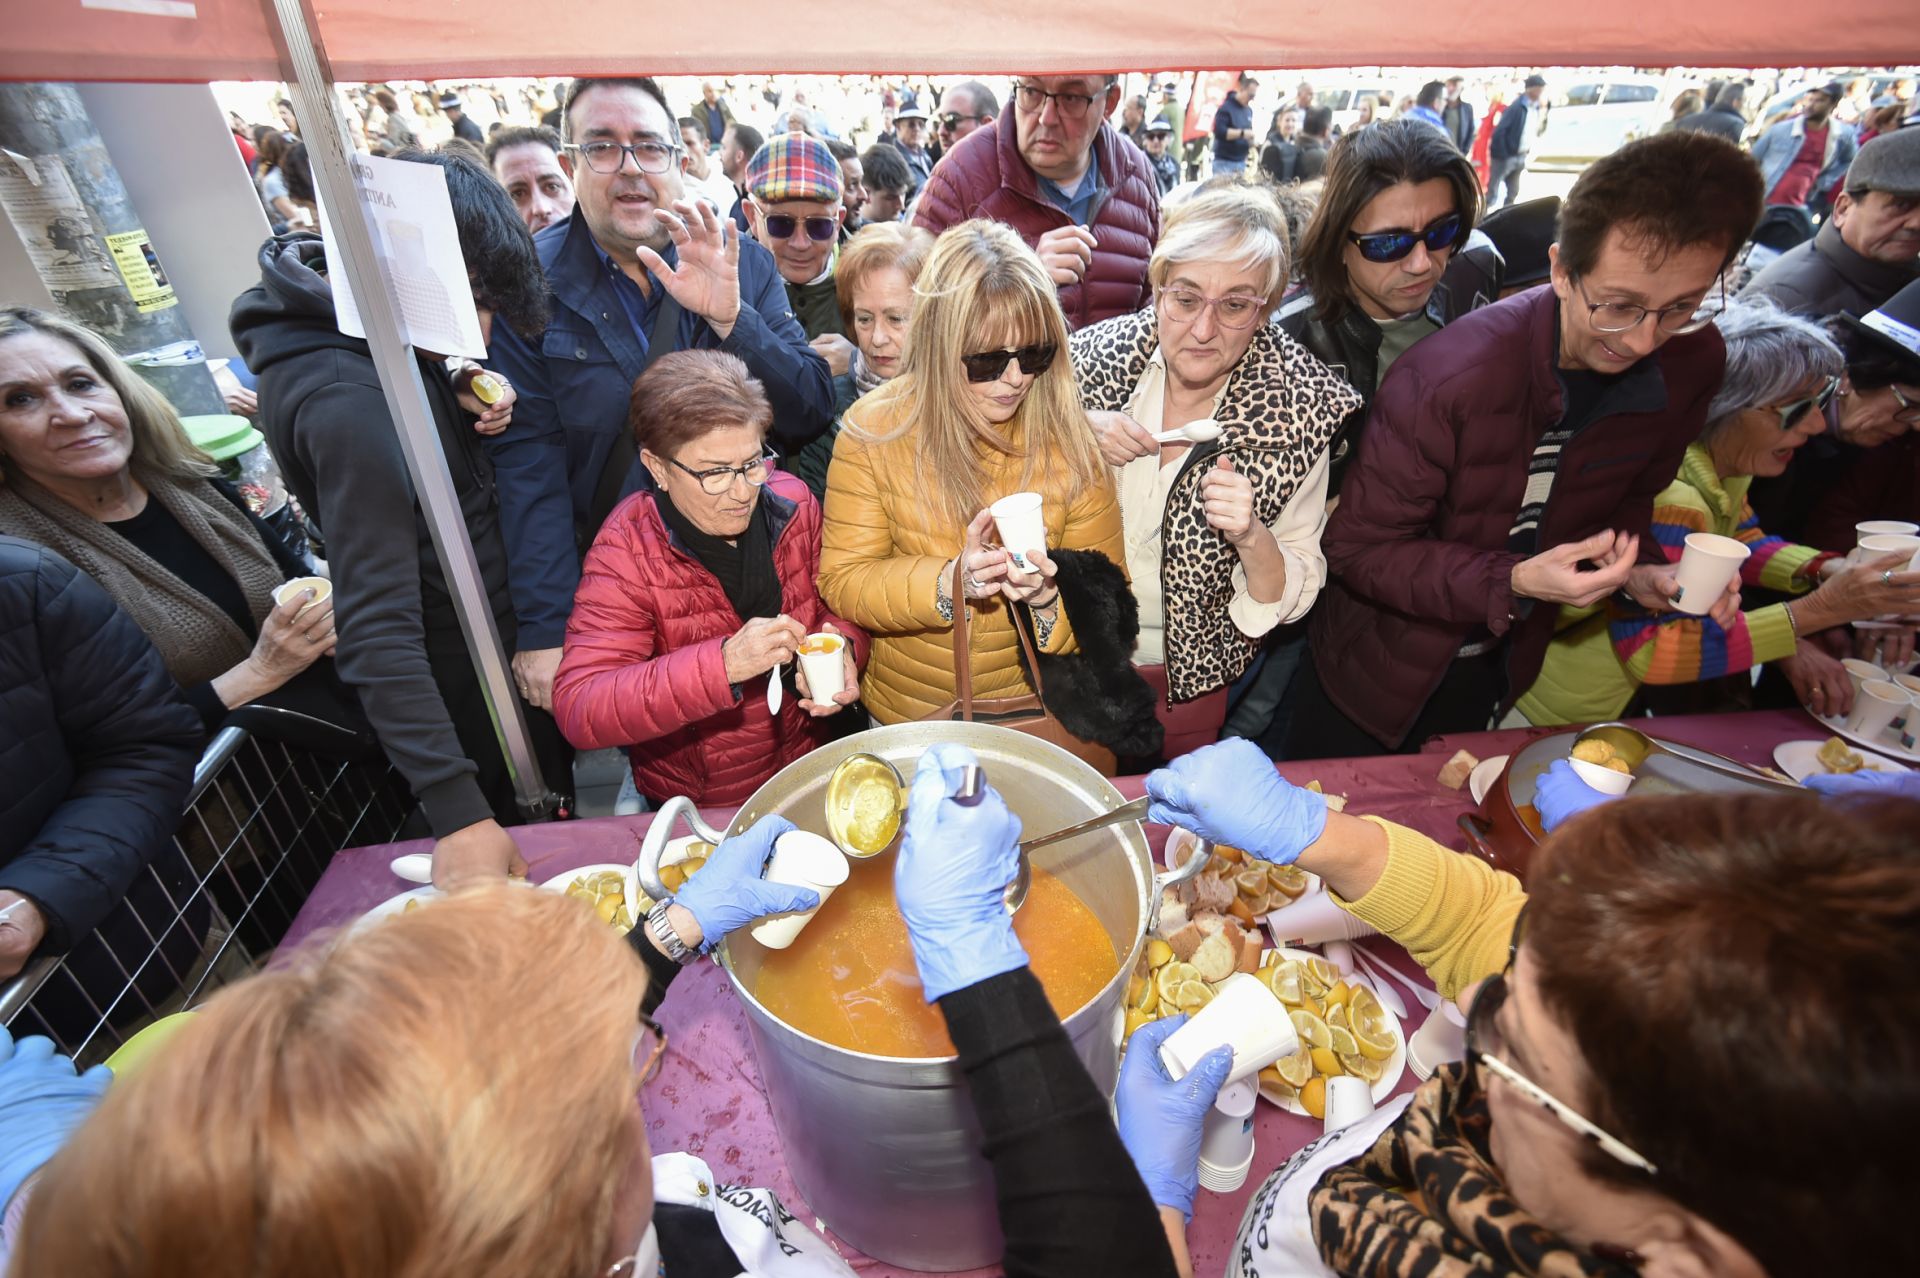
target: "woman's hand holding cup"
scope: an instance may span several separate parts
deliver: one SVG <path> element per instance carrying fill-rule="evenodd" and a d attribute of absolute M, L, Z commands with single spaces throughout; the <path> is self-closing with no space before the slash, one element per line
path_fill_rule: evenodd
<path fill-rule="evenodd" d="M 970 600 L 984 600 L 1001 594 L 1001 581 L 1008 574 L 1010 557 L 1005 549 L 987 544 L 987 535 L 995 528 L 991 511 L 982 509 L 967 526 L 964 545 L 959 558 L 964 596 Z"/>
<path fill-rule="evenodd" d="M 1023 573 L 1009 560 L 1005 567 L 1005 579 L 1000 587 L 1006 598 L 1015 603 L 1023 603 L 1033 607 L 1047 607 L 1058 597 L 1055 582 L 1057 567 L 1045 551 L 1036 548 L 1024 552 L 1035 572 Z"/>
<path fill-rule="evenodd" d="M 729 683 L 740 684 L 756 676 L 762 675 L 792 660 L 805 636 L 804 628 L 792 618 L 783 614 L 773 618 L 756 618 L 749 620 L 721 646 Z"/>
<path fill-rule="evenodd" d="M 843 664 L 842 688 L 822 703 L 812 699 L 811 681 L 807 674 L 808 660 L 804 652 L 796 673 L 796 687 L 801 696 L 800 707 L 815 717 L 825 717 L 836 713 L 859 698 L 859 673 L 852 646 L 843 639 L 840 648 L 840 657 Z M 823 624 L 820 633 L 837 637 L 842 634 L 831 622 Z"/>
<path fill-rule="evenodd" d="M 247 662 L 254 667 L 269 691 L 281 686 L 322 657 L 333 653 L 337 641 L 331 597 L 309 604 L 315 592 L 311 588 L 291 593 L 286 602 L 276 604 L 265 619 Z"/>

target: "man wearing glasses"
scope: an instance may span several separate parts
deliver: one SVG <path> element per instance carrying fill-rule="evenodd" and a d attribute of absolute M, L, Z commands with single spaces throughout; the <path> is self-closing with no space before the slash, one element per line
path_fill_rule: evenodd
<path fill-rule="evenodd" d="M 1738 149 L 1712 135 L 1678 131 L 1631 143 L 1587 169 L 1563 205 L 1549 284 L 1465 315 L 1400 358 L 1375 395 L 1362 446 L 1346 476 L 1323 542 L 1334 577 L 1312 624 L 1309 660 L 1301 668 L 1287 749 L 1294 758 L 1397 752 L 1439 733 L 1483 730 L 1532 685 L 1565 607 L 1583 609 L 1624 588 L 1643 609 L 1668 610 L 1673 577 L 1649 531 L 1653 499 L 1673 479 L 1688 444 L 1700 436 L 1726 354 L 1710 313 L 1723 300 L 1721 277 L 1757 221 L 1762 203 L 1758 172 Z"/>
<path fill-rule="evenodd" d="M 845 214 L 840 166 L 826 143 L 801 133 L 787 133 L 772 138 L 761 147 L 748 165 L 746 215 L 756 240 L 772 253 L 791 308 L 810 340 L 826 335 L 838 336 L 848 352 L 833 273 L 836 248 Z M 847 355 L 835 356 L 822 349 L 836 376 L 845 371 Z"/>
<path fill-rule="evenodd" d="M 630 387 L 656 356 L 675 350 L 716 349 L 738 356 L 765 388 L 773 408 L 772 445 L 795 452 L 829 425 L 834 401 L 830 372 L 794 315 L 772 253 L 688 194 L 679 129 L 658 85 L 651 78 L 575 80 L 567 90 L 562 163 L 576 190 L 575 211 L 534 237 L 553 295 L 552 318 L 539 342 L 495 327 L 489 363 L 508 378 L 518 393 L 512 425 L 486 442 L 494 463 L 521 647 L 552 651 L 555 667 L 579 577 L 581 553 L 619 499 L 645 483 L 627 421 Z"/>
<path fill-rule="evenodd" d="M 943 97 L 938 118 L 938 136 L 942 147 L 949 152 L 958 141 L 995 120 L 999 113 L 999 104 L 991 89 L 980 81 L 968 81 L 947 90 Z"/>
<path fill-rule="evenodd" d="M 1005 223 L 1035 248 L 1056 284 L 1069 325 L 1074 328 L 1137 310 L 1151 298 L 1145 270 L 1159 233 L 1159 185 L 1142 151 L 1126 142 L 1107 121 L 1122 95 L 1116 76 L 1022 76 L 1015 84 L 1012 111 L 960 139 L 935 170 L 915 207 L 913 221 L 935 234 L 975 216 Z"/>

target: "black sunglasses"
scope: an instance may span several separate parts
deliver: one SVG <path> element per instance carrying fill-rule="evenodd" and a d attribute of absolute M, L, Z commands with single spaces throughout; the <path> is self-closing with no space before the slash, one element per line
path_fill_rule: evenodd
<path fill-rule="evenodd" d="M 1366 234 L 1349 233 L 1347 238 L 1358 247 L 1364 259 L 1376 264 L 1398 261 L 1408 256 L 1417 243 L 1423 242 L 1430 253 L 1436 253 L 1451 246 L 1459 235 L 1462 220 L 1458 213 L 1445 216 L 1421 231 L 1390 231 Z"/>
<path fill-rule="evenodd" d="M 1842 380 L 1839 375 L 1834 375 L 1814 395 L 1776 408 L 1782 432 L 1793 430 L 1812 410 L 1824 411 L 1836 393 Z"/>
<path fill-rule="evenodd" d="M 968 381 L 975 384 L 993 382 L 1000 378 L 1010 360 L 1017 360 L 1022 373 L 1033 377 L 1048 371 L 1059 349 L 1053 342 L 1006 350 L 997 350 L 961 356 Z"/>
<path fill-rule="evenodd" d="M 963 120 L 983 121 L 989 117 L 979 114 L 965 114 L 954 112 L 948 112 L 939 117 L 940 124 L 948 131 L 956 129 Z"/>
<path fill-rule="evenodd" d="M 804 222 L 808 237 L 815 242 L 825 243 L 833 239 L 838 233 L 839 223 L 837 219 L 822 215 L 809 216 L 802 218 L 786 214 L 765 214 L 764 220 L 770 235 L 777 240 L 787 240 L 793 236 L 800 224 Z"/>

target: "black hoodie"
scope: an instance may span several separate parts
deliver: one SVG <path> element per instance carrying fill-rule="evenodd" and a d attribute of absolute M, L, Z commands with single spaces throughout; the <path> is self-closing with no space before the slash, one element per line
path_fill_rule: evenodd
<path fill-rule="evenodd" d="M 338 332 L 321 238 L 309 232 L 269 239 L 261 249 L 262 282 L 236 299 L 229 326 L 242 356 L 258 378 L 259 420 L 289 487 L 325 535 L 339 627 L 336 669 L 355 690 L 389 757 L 419 798 L 436 837 L 497 815 L 477 779 L 478 769 L 461 745 L 446 704 L 474 681 L 452 600 L 413 489 L 367 342 Z M 457 400 L 444 364 L 418 355 L 419 370 L 501 637 L 511 653 L 515 631 L 491 465 Z"/>

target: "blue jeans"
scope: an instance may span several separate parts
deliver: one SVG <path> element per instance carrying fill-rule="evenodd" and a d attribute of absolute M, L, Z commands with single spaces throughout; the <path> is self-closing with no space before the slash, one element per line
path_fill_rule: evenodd
<path fill-rule="evenodd" d="M 1215 175 L 1243 173 L 1247 167 L 1247 162 L 1244 158 L 1240 160 L 1223 160 L 1217 157 L 1213 160 L 1212 171 Z"/>

